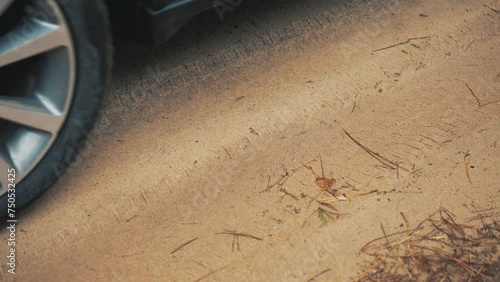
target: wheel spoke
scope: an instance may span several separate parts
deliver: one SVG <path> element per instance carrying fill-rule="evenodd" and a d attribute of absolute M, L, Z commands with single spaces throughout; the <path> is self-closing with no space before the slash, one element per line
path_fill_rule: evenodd
<path fill-rule="evenodd" d="M 33 20 L 21 25 L 16 29 L 0 38 L 0 67 L 46 52 L 61 46 L 68 46 L 69 43 L 64 31 L 59 26 L 34 20 Z"/>
<path fill-rule="evenodd" d="M 5 10 L 7 10 L 7 9 L 14 0 L 0 0 L 0 16 L 2 15 Z"/>
<path fill-rule="evenodd" d="M 2 186 L 2 188 L 0 191 L 4 190 L 7 188 L 8 180 L 8 169 L 13 168 L 12 161 L 11 163 L 10 157 L 5 147 L 0 147 L 0 186 Z"/>
<path fill-rule="evenodd" d="M 27 1 L 19 0 L 0 0 L 0 77 L 0 153 L 0 197 L 5 195 L 9 182 L 7 170 L 11 168 L 16 168 L 16 182 L 20 182 L 35 169 L 36 165 L 43 159 L 57 138 L 60 130 L 68 116 L 70 107 L 72 103 L 76 73 L 74 48 L 70 29 L 66 23 L 65 16 L 59 6 L 58 0 Z"/>
<path fill-rule="evenodd" d="M 0 97 L 0 119 L 4 119 L 12 122 L 51 133 L 56 134 L 63 120 L 63 116 L 57 113 L 53 113 L 41 102 L 35 98 L 4 97 Z"/>

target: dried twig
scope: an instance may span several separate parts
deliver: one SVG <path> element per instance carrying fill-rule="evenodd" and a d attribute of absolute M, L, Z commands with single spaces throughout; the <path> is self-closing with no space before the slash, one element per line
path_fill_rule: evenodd
<path fill-rule="evenodd" d="M 407 265 L 403 262 L 400 256 L 394 251 L 394 247 L 390 244 L 390 242 L 389 238 L 388 238 L 382 223 L 381 224 L 381 228 L 386 239 L 389 250 L 396 256 L 399 263 L 403 266 L 407 273 L 409 278 L 413 278 L 412 277 L 410 270 Z"/>
<path fill-rule="evenodd" d="M 228 235 L 239 236 L 243 237 L 250 238 L 260 241 L 264 240 L 263 239 L 263 238 L 258 237 L 244 233 L 240 233 L 233 231 L 227 231 L 223 232 L 217 233 L 217 235 Z"/>
<path fill-rule="evenodd" d="M 211 271 L 205 275 L 200 278 L 194 281 L 197 282 L 201 281 L 203 280 L 211 275 L 212 275 L 223 270 L 227 268 L 229 266 L 227 266 Z"/>
<path fill-rule="evenodd" d="M 329 268 L 321 272 L 309 279 L 308 278 L 308 282 L 312 282 L 316 280 L 317 277 L 318 279 L 318 277 L 331 271 L 331 269 Z"/>
<path fill-rule="evenodd" d="M 480 108 L 483 107 L 483 106 L 480 100 L 475 93 L 467 83 L 465 84 L 466 86 L 469 90 L 472 95 L 475 99 L 477 103 Z"/>
<path fill-rule="evenodd" d="M 469 225 L 464 225 L 457 222 L 454 215 L 448 210 L 442 208 L 418 224 L 415 229 L 410 230 L 410 225 L 406 217 L 402 214 L 408 227 L 406 231 L 392 234 L 386 234 L 382 226 L 384 236 L 371 241 L 362 248 L 362 252 L 372 256 L 376 259 L 368 263 L 358 281 L 486 281 L 491 282 L 500 281 L 500 265 L 498 261 L 500 257 L 497 250 L 500 240 L 500 226 L 497 219 L 500 213 L 490 209 L 485 210 L 487 214 L 476 215 L 472 220 L 479 224 L 479 228 Z M 401 248 L 404 244 L 405 248 Z"/>
<path fill-rule="evenodd" d="M 372 191 L 351 195 L 348 196 L 347 199 L 350 199 L 358 197 L 365 196 L 371 194 L 377 193 L 380 191 L 378 190 L 372 190 Z"/>
<path fill-rule="evenodd" d="M 475 93 L 467 83 L 465 83 L 466 86 L 469 90 L 472 95 L 475 99 L 477 103 L 479 108 L 481 108 L 487 106 L 491 104 L 495 104 L 500 102 L 500 100 L 495 101 L 491 101 L 483 104 L 476 94 Z"/>
<path fill-rule="evenodd" d="M 270 176 L 268 179 L 268 183 L 266 189 L 261 192 L 266 192 L 277 186 L 280 187 L 282 187 L 289 178 L 298 171 L 304 168 L 304 163 L 301 163 L 301 166 L 298 167 L 294 169 L 290 172 L 287 171 L 289 170 L 286 170 L 284 175 L 280 176 L 281 177 L 272 184 L 270 184 L 271 178 Z M 306 162 L 306 165 L 317 160 L 315 159 L 313 159 L 313 160 Z"/>
<path fill-rule="evenodd" d="M 262 238 L 251 235 L 244 233 L 240 233 L 233 231 L 223 231 L 225 232 L 215 233 L 218 235 L 229 235 L 233 236 L 232 248 L 232 252 L 234 252 L 235 245 L 237 246 L 237 250 L 240 251 L 239 237 L 242 237 L 249 238 L 260 241 L 264 240 Z"/>
<path fill-rule="evenodd" d="M 283 196 L 288 196 L 292 198 L 297 201 L 299 201 L 299 198 L 296 196 L 288 192 L 285 188 L 281 188 L 280 191 L 281 193 L 282 191 L 283 195 L 280 199 L 282 199 L 285 197 Z"/>
<path fill-rule="evenodd" d="M 178 247 L 170 253 L 173 254 L 180 250 L 191 243 L 199 239 L 197 236 L 196 238 L 192 239 Z"/>
<path fill-rule="evenodd" d="M 323 164 L 322 160 L 321 155 L 319 155 L 320 163 L 322 174 L 322 178 L 324 179 L 325 177 Z"/>
<path fill-rule="evenodd" d="M 469 182 L 470 183 L 472 184 L 472 181 L 470 176 L 469 167 L 470 158 L 470 154 L 471 153 L 467 152 L 464 157 L 464 162 L 466 175 Z"/>
<path fill-rule="evenodd" d="M 399 46 L 404 45 L 416 40 L 421 40 L 430 38 L 430 36 L 425 36 L 427 37 L 421 37 L 409 38 L 408 40 L 392 45 L 378 49 L 371 51 L 373 52 L 377 52 L 385 50 Z"/>
<path fill-rule="evenodd" d="M 400 212 L 405 222 L 406 227 L 408 236 L 410 236 L 410 231 L 411 227 L 409 222 L 403 212 Z"/>
<path fill-rule="evenodd" d="M 398 169 L 396 168 L 398 167 L 403 170 L 408 171 L 407 169 L 399 165 L 398 163 L 391 161 L 377 153 L 368 148 L 355 139 L 345 130 L 344 129 L 345 134 L 357 145 L 361 148 L 371 156 L 381 163 L 387 168 L 394 170 Z"/>
<path fill-rule="evenodd" d="M 498 14 L 500 14 L 500 11 L 496 9 L 492 8 L 487 5 L 482 5 L 485 7 L 489 9 Z"/>

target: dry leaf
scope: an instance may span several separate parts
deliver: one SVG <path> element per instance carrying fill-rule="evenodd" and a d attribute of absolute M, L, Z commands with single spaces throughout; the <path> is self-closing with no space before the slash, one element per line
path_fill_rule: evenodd
<path fill-rule="evenodd" d="M 315 182 L 321 189 L 330 193 L 333 193 L 333 191 L 331 187 L 336 183 L 336 179 L 332 178 L 317 178 Z"/>

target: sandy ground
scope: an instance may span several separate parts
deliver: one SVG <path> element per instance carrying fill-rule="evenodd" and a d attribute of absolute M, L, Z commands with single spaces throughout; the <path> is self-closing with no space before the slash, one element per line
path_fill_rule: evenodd
<path fill-rule="evenodd" d="M 458 1 L 333 1 L 273 0 L 241 5 L 221 22 L 215 11 L 203 15 L 166 45 L 150 51 L 131 46 L 118 51 L 114 79 L 94 131 L 74 165 L 56 185 L 21 216 L 18 234 L 18 267 L 16 277 L 8 274 L 4 263 L 0 281 L 306 281 L 323 272 L 314 281 L 349 281 L 359 276 L 366 257 L 359 252 L 366 243 L 382 235 L 380 223 L 388 233 L 405 230 L 401 211 L 414 225 L 442 206 L 452 211 L 460 218 L 477 209 L 499 206 L 500 183 L 500 7 L 495 0 Z M 320 189 L 312 171 L 300 166 L 304 161 L 321 177 L 337 179 L 332 187 L 349 197 L 375 190 L 380 192 L 340 201 Z M 342 214 L 322 225 L 315 199 L 331 198 L 330 203 Z M 283 185 L 269 186 L 288 173 L 289 177 Z"/>

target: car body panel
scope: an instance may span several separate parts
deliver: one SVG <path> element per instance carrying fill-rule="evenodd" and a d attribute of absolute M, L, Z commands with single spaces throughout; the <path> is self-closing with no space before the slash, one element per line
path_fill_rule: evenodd
<path fill-rule="evenodd" d="M 143 41 L 150 45 L 156 46 L 163 43 L 171 37 L 194 17 L 201 12 L 229 3 L 234 2 L 233 0 L 151 0 L 145 1 L 139 16 L 139 20 L 142 24 L 141 32 Z"/>

